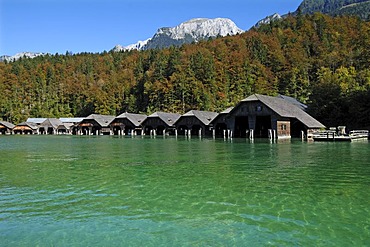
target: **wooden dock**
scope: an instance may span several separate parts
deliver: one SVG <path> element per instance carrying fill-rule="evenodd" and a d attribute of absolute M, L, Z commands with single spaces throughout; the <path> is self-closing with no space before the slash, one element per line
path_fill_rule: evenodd
<path fill-rule="evenodd" d="M 369 136 L 369 131 L 367 130 L 358 130 L 350 131 L 348 135 L 342 134 L 344 135 L 338 135 L 336 131 L 328 130 L 330 131 L 326 131 L 315 133 L 313 136 L 313 140 L 316 141 L 336 142 L 350 142 L 362 140 L 368 140 Z"/>

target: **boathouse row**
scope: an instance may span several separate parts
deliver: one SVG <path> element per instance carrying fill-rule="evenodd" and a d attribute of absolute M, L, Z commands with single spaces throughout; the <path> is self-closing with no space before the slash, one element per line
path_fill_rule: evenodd
<path fill-rule="evenodd" d="M 311 116 L 305 111 L 307 107 L 293 98 L 280 95 L 275 97 L 255 94 L 239 102 L 235 107 L 231 107 L 220 113 L 205 111 L 192 110 L 182 115 L 174 113 L 156 112 L 149 116 L 142 114 L 124 113 L 116 117 L 107 115 L 92 114 L 84 118 L 71 118 L 51 119 L 42 118 L 32 119 L 28 119 L 27 122 L 19 124 L 13 127 L 10 123 L 0 122 L 0 134 L 64 134 L 87 135 L 172 135 L 234 137 L 263 138 L 276 138 L 280 139 L 303 136 L 308 137 L 313 132 L 326 127 Z"/>

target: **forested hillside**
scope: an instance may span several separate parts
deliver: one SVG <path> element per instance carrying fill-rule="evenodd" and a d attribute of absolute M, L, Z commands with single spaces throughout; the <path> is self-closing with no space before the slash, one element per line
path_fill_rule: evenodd
<path fill-rule="evenodd" d="M 370 24 L 357 18 L 347 17 L 332 18 L 319 13 L 309 16 L 299 15 L 286 18 L 236 36 L 221 38 L 180 47 L 160 50 L 136 51 L 114 53 L 49 55 L 32 59 L 24 59 L 11 63 L 0 63 L 0 118 L 16 123 L 24 120 L 28 117 L 49 117 L 86 116 L 92 113 L 117 115 L 125 111 L 151 113 L 157 111 L 163 111 L 184 113 L 190 109 L 221 111 L 253 93 L 275 95 L 279 93 L 295 97 L 310 105 L 311 113 L 326 125 L 332 126 L 343 124 L 355 128 L 370 127 Z"/>
<path fill-rule="evenodd" d="M 370 0 L 304 0 L 300 5 L 297 12 L 304 14 L 311 14 L 319 12 L 333 16 L 340 15 L 350 15 L 357 16 L 364 20 L 369 20 L 370 14 L 369 12 L 370 8 Z"/>

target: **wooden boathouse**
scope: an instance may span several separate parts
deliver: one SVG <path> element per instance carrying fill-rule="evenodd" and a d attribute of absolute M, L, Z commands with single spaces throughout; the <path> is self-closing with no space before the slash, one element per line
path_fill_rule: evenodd
<path fill-rule="evenodd" d="M 235 107 L 233 108 L 225 119 L 228 130 L 233 131 L 233 136 L 238 137 L 245 137 L 276 138 L 281 139 L 295 137 L 299 137 L 303 134 L 306 136 L 319 129 L 325 128 L 325 126 L 304 111 L 304 107 L 297 104 L 290 98 L 277 97 L 255 94 L 243 100 Z"/>
<path fill-rule="evenodd" d="M 211 121 L 217 117 L 218 113 L 215 112 L 205 111 L 192 110 L 188 112 L 181 116 L 175 124 L 179 135 L 185 135 L 189 136 L 193 135 L 206 136 L 211 136 L 212 134 Z"/>
<path fill-rule="evenodd" d="M 179 114 L 175 113 L 155 112 L 147 117 L 143 122 L 142 124 L 145 135 L 167 135 L 165 134 L 172 135 L 176 135 L 177 130 L 175 125 L 176 121 L 182 116 Z"/>
<path fill-rule="evenodd" d="M 82 120 L 78 125 L 77 135 L 111 135 L 112 133 L 110 126 L 111 122 L 116 118 L 114 116 L 106 115 L 92 114 Z"/>
<path fill-rule="evenodd" d="M 64 124 L 61 121 L 61 120 L 54 118 L 47 118 L 46 120 L 42 122 L 39 126 L 39 134 L 43 134 L 47 135 L 49 134 L 54 135 L 58 133 L 58 127 Z"/>
<path fill-rule="evenodd" d="M 76 117 L 72 118 L 60 118 L 60 120 L 62 123 L 63 124 L 59 126 L 57 132 L 59 134 L 64 134 L 69 135 L 73 134 L 76 135 L 78 130 L 78 124 L 83 121 L 84 118 Z"/>
<path fill-rule="evenodd" d="M 13 130 L 15 126 L 15 125 L 9 122 L 4 121 L 0 121 L 0 135 L 8 135 L 12 134 Z"/>
<path fill-rule="evenodd" d="M 211 124 L 213 127 L 213 136 L 216 137 L 229 137 L 231 134 L 229 128 L 228 130 L 227 121 L 229 113 L 233 110 L 233 107 L 229 107 L 220 113 L 219 114 L 217 117 L 212 120 Z"/>
<path fill-rule="evenodd" d="M 110 125 L 115 136 L 116 135 L 138 135 L 142 134 L 142 124 L 147 117 L 147 115 L 130 113 L 125 112 L 114 119 Z"/>
<path fill-rule="evenodd" d="M 24 122 L 17 124 L 13 129 L 13 133 L 16 134 L 26 134 L 30 135 L 35 134 L 39 134 L 38 128 L 37 124 L 30 122 Z"/>

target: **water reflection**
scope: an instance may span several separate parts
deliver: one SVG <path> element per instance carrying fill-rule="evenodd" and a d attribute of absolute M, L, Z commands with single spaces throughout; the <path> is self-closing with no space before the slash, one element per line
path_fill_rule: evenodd
<path fill-rule="evenodd" d="M 214 243 L 254 243 L 278 245 L 285 244 L 314 245 L 322 241 L 337 244 L 363 244 L 369 235 L 364 215 L 368 215 L 370 206 L 367 201 L 370 170 L 369 143 L 356 144 L 350 143 L 303 143 L 299 141 L 272 143 L 267 140 L 234 139 L 226 142 L 222 139 L 177 138 L 107 137 L 47 137 L 13 137 L 0 140 L 0 229 L 12 229 L 14 231 L 0 230 L 9 245 L 27 245 L 57 243 L 92 244 L 89 240 L 78 242 L 78 234 L 98 243 L 95 236 L 100 236 L 104 244 L 113 244 L 123 240 L 130 240 L 137 244 L 141 241 L 158 245 L 169 242 L 188 245 Z M 41 232 L 45 242 L 36 242 L 38 234 L 31 226 Z M 62 230 L 61 234 L 53 234 L 57 228 Z M 17 240 L 16 236 L 24 236 Z"/>

